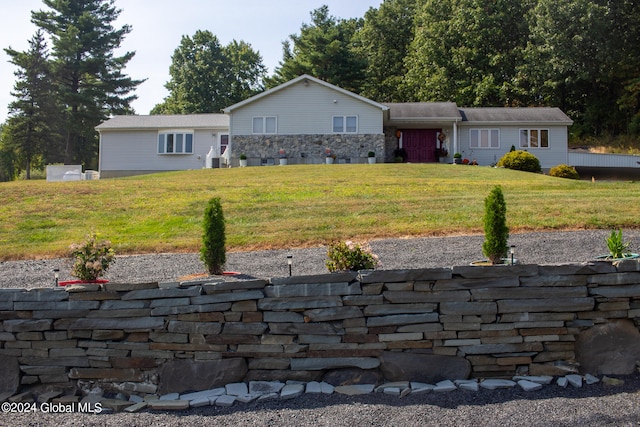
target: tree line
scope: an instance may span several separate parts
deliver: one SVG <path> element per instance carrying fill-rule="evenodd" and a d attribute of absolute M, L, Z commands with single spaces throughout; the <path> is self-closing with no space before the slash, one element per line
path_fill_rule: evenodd
<path fill-rule="evenodd" d="M 341 19 L 331 15 L 327 5 L 310 12 L 310 21 L 283 42 L 282 60 L 269 77 L 260 54 L 244 41 L 233 41 L 224 47 L 212 32 L 200 29 L 192 36 L 184 35 L 173 55 L 167 84 L 169 95 L 154 107 L 151 114 L 182 114 L 214 112 L 305 73 L 379 102 L 452 101 L 467 107 L 509 106 L 557 106 L 576 122 L 571 129 L 572 138 L 596 137 L 640 134 L 640 3 L 634 0 L 419 0 L 383 0 L 378 8 L 370 8 L 362 18 Z M 5 48 L 17 70 L 8 121 L 3 125 L 0 142 L 0 180 L 12 179 L 20 171 L 60 162 L 97 167 L 98 139 L 94 127 L 112 114 L 134 114 L 130 104 L 136 98 L 134 91 L 143 80 L 133 80 L 124 74 L 125 65 L 135 56 L 133 51 L 116 58 L 113 52 L 132 29 L 126 25 L 116 30 L 111 24 L 120 13 L 112 0 L 43 0 L 49 11 L 32 11 L 32 20 L 38 28 L 25 53 Z"/>

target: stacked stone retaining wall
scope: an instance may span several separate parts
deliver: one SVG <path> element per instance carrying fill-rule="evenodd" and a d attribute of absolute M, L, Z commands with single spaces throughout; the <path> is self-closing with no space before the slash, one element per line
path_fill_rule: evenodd
<path fill-rule="evenodd" d="M 375 271 L 368 274 L 342 273 L 257 280 L 172 283 L 113 283 L 27 290 L 0 289 L 0 370 L 22 388 L 33 385 L 74 384 L 79 380 L 104 387 L 114 385 L 132 392 L 148 393 L 204 389 L 234 381 L 271 380 L 316 380 L 332 369 L 351 368 L 380 373 L 389 380 L 431 369 L 444 377 L 451 366 L 469 366 L 451 376 L 508 377 L 515 375 L 562 375 L 579 369 L 576 344 L 582 333 L 602 324 L 620 321 L 631 323 L 636 334 L 640 321 L 640 262 L 629 261 L 615 265 L 605 262 L 570 265 L 521 265 L 502 267 L 470 267 L 384 271 Z M 435 366 L 405 366 L 413 360 Z"/>
<path fill-rule="evenodd" d="M 284 148 L 288 164 L 324 164 L 328 148 L 335 159 L 335 163 L 367 163 L 369 150 L 375 152 L 377 161 L 382 162 L 386 161 L 388 149 L 385 145 L 385 135 L 367 134 L 347 135 L 343 134 L 327 135 L 303 135 L 233 135 L 233 144 L 232 163 L 236 167 L 240 154 L 247 155 L 248 166 L 258 166 L 268 164 L 278 164 L 280 156 L 279 150 Z"/>

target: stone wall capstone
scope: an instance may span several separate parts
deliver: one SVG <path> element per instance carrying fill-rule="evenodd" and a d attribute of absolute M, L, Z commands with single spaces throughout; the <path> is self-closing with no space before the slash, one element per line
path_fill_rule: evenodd
<path fill-rule="evenodd" d="M 564 375 L 587 369 L 596 374 L 631 373 L 640 359 L 640 262 L 627 261 L 614 265 L 603 261 L 583 264 L 437 268 L 409 270 L 375 271 L 368 274 L 346 273 L 250 280 L 224 281 L 215 277 L 180 283 L 108 283 L 101 285 L 77 285 L 54 289 L 0 289 L 0 356 L 4 390 L 65 384 L 72 387 L 81 382 L 117 392 L 142 395 L 171 392 L 196 391 L 238 381 L 316 381 L 345 369 L 391 381 L 479 378 L 507 378 L 516 375 Z M 588 350 L 615 345 L 612 359 Z"/>

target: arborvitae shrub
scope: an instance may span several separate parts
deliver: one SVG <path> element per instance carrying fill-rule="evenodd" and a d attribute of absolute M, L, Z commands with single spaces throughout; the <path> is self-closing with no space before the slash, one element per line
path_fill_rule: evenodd
<path fill-rule="evenodd" d="M 502 258 L 506 256 L 508 249 L 508 244 L 509 230 L 506 224 L 506 205 L 502 191 L 500 186 L 496 186 L 487 197 L 484 202 L 484 206 L 485 210 L 483 219 L 485 236 L 485 240 L 482 247 L 483 253 L 493 265 L 501 263 Z"/>
<path fill-rule="evenodd" d="M 210 274 L 218 275 L 223 273 L 223 267 L 226 262 L 225 235 L 225 221 L 221 205 L 220 198 L 212 198 L 205 209 L 203 223 L 203 244 L 201 250 L 201 258 Z"/>
<path fill-rule="evenodd" d="M 507 153 L 498 161 L 497 166 L 515 170 L 538 173 L 541 172 L 541 167 L 538 158 L 528 152 L 520 150 L 512 151 Z"/>
<path fill-rule="evenodd" d="M 573 179 L 580 179 L 579 175 L 575 168 L 571 166 L 565 164 L 561 164 L 555 166 L 550 169 L 549 175 L 555 177 Z"/>

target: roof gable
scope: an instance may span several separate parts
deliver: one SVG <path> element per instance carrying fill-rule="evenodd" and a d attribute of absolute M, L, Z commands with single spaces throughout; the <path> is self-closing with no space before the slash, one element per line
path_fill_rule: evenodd
<path fill-rule="evenodd" d="M 388 107 L 384 105 L 371 100 L 344 89 L 308 75 L 304 74 L 300 76 L 271 89 L 265 91 L 252 97 L 223 109 L 224 112 L 228 114 L 251 103 L 255 102 L 270 96 L 276 93 L 284 90 L 300 82 L 309 81 L 325 87 L 358 100 L 362 102 L 383 110 L 383 111 L 388 110 Z"/>

